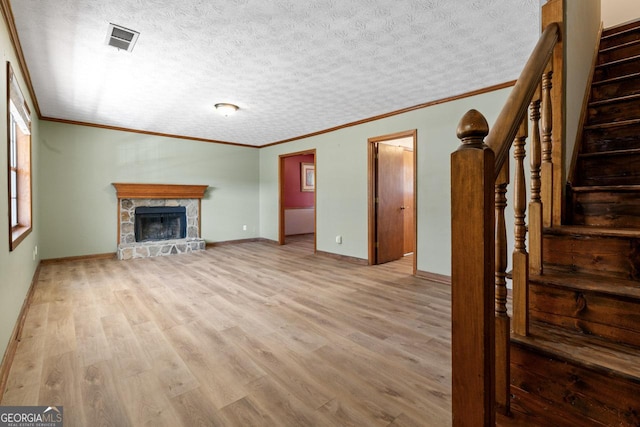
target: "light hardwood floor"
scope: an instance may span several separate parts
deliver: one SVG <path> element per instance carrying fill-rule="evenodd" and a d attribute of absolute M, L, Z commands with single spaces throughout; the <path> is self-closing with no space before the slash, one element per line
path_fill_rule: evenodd
<path fill-rule="evenodd" d="M 65 427 L 76 426 L 441 426 L 451 425 L 450 287 L 412 277 L 410 258 L 372 268 L 313 254 L 309 239 L 293 238 L 283 247 L 261 242 L 221 246 L 192 254 L 129 261 L 89 260 L 43 265 L 1 405 L 64 405 Z"/>

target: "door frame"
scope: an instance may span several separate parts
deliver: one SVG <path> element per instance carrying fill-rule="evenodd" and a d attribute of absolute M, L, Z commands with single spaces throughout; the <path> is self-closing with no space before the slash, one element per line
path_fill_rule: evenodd
<path fill-rule="evenodd" d="M 315 177 L 314 200 L 314 255 L 317 251 L 316 241 L 317 243 L 317 193 L 318 189 L 317 172 L 317 161 L 316 148 L 307 150 L 279 155 L 278 180 L 278 213 L 278 245 L 285 245 L 285 220 L 284 216 L 285 212 L 284 199 L 284 192 L 285 182 L 283 178 L 284 176 L 284 167 L 286 158 L 296 156 L 314 154 L 314 171 Z"/>
<path fill-rule="evenodd" d="M 414 243 L 413 269 L 412 274 L 416 276 L 417 270 L 417 248 L 418 244 L 417 235 L 417 228 L 418 222 L 417 209 L 417 130 L 415 129 L 396 133 L 368 138 L 367 157 L 368 155 L 368 265 L 375 265 L 376 261 L 376 250 L 375 246 L 376 238 L 376 213 L 375 204 L 376 182 L 376 171 L 375 144 L 399 139 L 408 138 L 413 138 L 413 187 Z"/>

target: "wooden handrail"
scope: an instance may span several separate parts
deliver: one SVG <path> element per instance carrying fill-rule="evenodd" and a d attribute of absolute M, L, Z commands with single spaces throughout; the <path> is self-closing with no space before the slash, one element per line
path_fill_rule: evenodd
<path fill-rule="evenodd" d="M 499 175 L 501 169 L 508 156 L 509 151 L 521 124 L 526 116 L 530 101 L 540 83 L 540 77 L 545 70 L 554 50 L 556 44 L 560 37 L 560 26 L 555 22 L 546 27 L 542 34 L 504 106 L 485 140 L 486 144 L 495 152 L 495 177 Z"/>
<path fill-rule="evenodd" d="M 562 98 L 551 92 L 554 61 L 562 68 L 560 23 L 554 22 L 546 26 L 494 125 L 490 128 L 481 112 L 470 110 L 461 120 L 456 133 L 462 144 L 451 156 L 452 322 L 452 400 L 453 426 L 482 425 L 495 425 L 495 410 L 508 414 L 510 410 L 510 334 L 529 335 L 528 285 L 530 272 L 542 275 L 543 229 L 543 212 L 551 219 L 553 179 L 554 167 L 558 159 L 552 158 L 553 132 L 561 106 L 555 105 Z M 505 222 L 506 192 L 510 181 L 508 156 L 512 146 L 514 161 L 513 201 L 514 221 L 514 245 L 512 257 L 513 319 L 508 317 L 506 284 L 507 248 Z M 530 120 L 532 129 L 530 153 L 531 195 L 527 208 L 525 170 Z M 526 246 L 527 233 L 532 253 L 531 259 Z"/>

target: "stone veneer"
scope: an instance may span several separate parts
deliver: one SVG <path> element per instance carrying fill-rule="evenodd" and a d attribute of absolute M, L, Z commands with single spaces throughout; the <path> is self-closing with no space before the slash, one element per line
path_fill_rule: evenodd
<path fill-rule="evenodd" d="M 117 254 L 118 259 L 125 260 L 139 258 L 162 256 L 191 252 L 205 249 L 205 240 L 199 237 L 199 199 L 161 199 L 123 198 L 120 202 L 119 210 L 120 232 Z M 135 207 L 148 207 L 171 206 L 182 206 L 186 208 L 187 225 L 186 230 L 187 237 L 183 239 L 162 240 L 154 241 L 136 242 L 134 229 L 135 219 Z"/>

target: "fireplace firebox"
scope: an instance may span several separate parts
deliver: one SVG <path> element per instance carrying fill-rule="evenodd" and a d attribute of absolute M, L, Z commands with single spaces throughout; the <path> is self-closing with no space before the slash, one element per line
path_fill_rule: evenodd
<path fill-rule="evenodd" d="M 134 230 L 136 242 L 156 241 L 160 240 L 181 239 L 185 238 L 187 227 L 186 208 L 182 206 L 175 206 L 169 207 L 165 206 L 151 207 L 135 207 L 135 225 Z"/>

